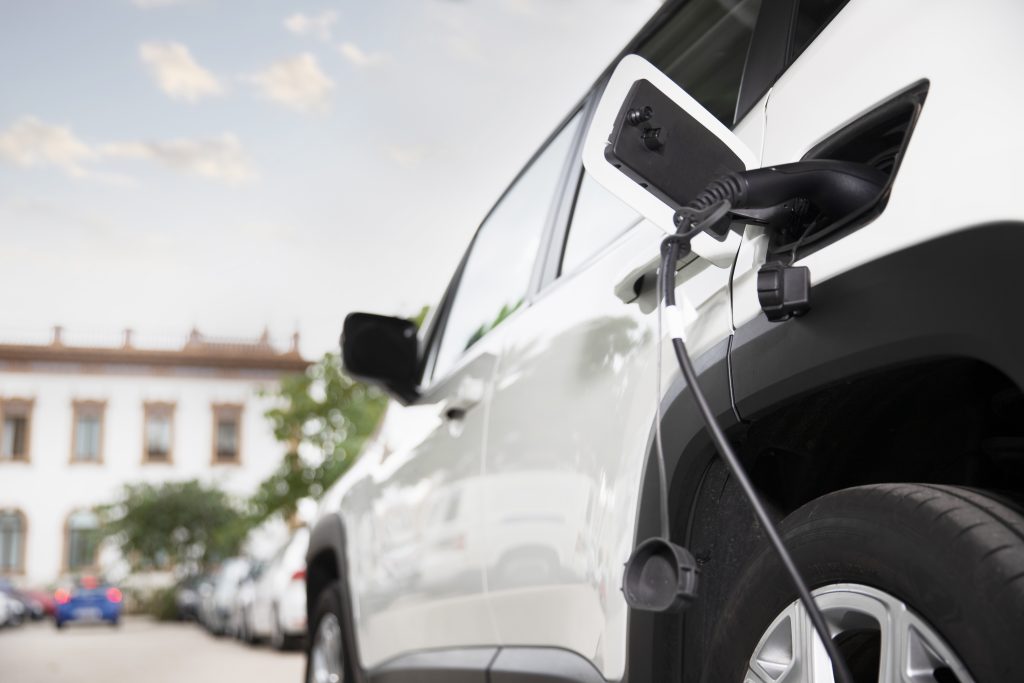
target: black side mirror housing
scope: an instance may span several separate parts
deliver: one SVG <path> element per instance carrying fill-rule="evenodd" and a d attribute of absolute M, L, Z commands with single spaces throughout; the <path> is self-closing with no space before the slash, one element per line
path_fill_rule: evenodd
<path fill-rule="evenodd" d="M 414 401 L 418 396 L 417 386 L 419 379 L 419 353 L 416 324 L 411 320 L 368 313 L 351 313 L 345 318 L 341 340 L 342 360 L 345 370 L 353 377 L 382 387 L 403 404 Z"/>

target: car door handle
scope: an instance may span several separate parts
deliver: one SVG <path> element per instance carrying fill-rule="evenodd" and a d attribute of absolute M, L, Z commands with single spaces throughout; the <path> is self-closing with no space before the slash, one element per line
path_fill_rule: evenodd
<path fill-rule="evenodd" d="M 485 385 L 483 380 L 473 377 L 464 377 L 460 382 L 454 394 L 444 402 L 442 413 L 445 419 L 452 421 L 462 420 L 467 412 L 483 400 L 485 391 Z"/>
<path fill-rule="evenodd" d="M 643 292 L 651 291 L 655 288 L 657 275 L 661 262 L 661 257 L 659 253 L 646 262 L 629 270 L 619 277 L 614 287 L 614 294 L 624 303 L 630 303 L 638 299 Z M 677 265 L 677 272 L 697 258 L 696 254 L 691 254 L 680 261 Z"/>

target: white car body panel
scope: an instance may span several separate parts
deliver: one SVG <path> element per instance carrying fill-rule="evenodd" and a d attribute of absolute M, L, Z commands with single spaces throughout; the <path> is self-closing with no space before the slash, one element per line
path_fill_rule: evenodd
<path fill-rule="evenodd" d="M 522 313 L 514 313 L 506 323 L 477 343 L 446 378 L 432 387 L 417 406 L 391 406 L 384 420 L 406 429 L 384 427 L 389 437 L 376 453 L 376 466 L 362 470 L 362 476 L 347 476 L 341 506 L 348 539 L 349 574 L 361 658 L 365 666 L 373 666 L 400 653 L 418 649 L 490 644 L 498 639 L 484 591 L 482 531 L 483 518 L 482 497 L 472 493 L 482 472 L 488 394 L 468 396 L 466 386 L 490 387 L 502 330 Z M 428 522 L 443 510 L 442 502 L 469 490 L 460 510 L 461 528 L 430 532 Z M 464 419 L 450 420 L 444 416 L 449 406 L 466 410 Z M 455 539 L 463 535 L 461 548 Z"/>
<path fill-rule="evenodd" d="M 496 576 L 515 570 L 505 564 L 523 561 L 497 550 L 514 548 L 520 522 L 500 523 L 502 514 L 487 512 L 491 557 L 499 560 L 487 566 L 488 590 L 502 645 L 544 645 L 569 649 L 590 659 L 608 680 L 621 677 L 624 673 L 627 607 L 620 591 L 622 567 L 634 544 L 638 498 L 656 406 L 656 303 L 653 289 L 626 304 L 616 295 L 615 286 L 622 271 L 642 265 L 658 254 L 664 231 L 643 220 L 583 268 L 556 281 L 508 329 L 491 402 L 484 472 L 503 489 L 487 499 L 491 510 L 506 500 L 516 500 L 550 522 L 549 529 L 521 542 L 545 547 L 547 557 L 560 560 L 556 573 L 525 578 L 506 586 Z M 677 274 L 677 296 L 699 312 L 686 331 L 690 349 L 697 357 L 730 335 L 729 272 L 702 258 L 687 263 Z M 743 145 L 760 148 L 763 108 L 757 106 L 734 132 Z M 662 391 L 667 390 L 676 370 L 670 344 L 663 346 Z M 561 477 L 564 497 L 553 498 L 548 484 Z"/>
<path fill-rule="evenodd" d="M 809 149 L 851 120 L 921 79 L 929 79 L 928 95 L 884 212 L 869 224 L 796 262 L 809 268 L 813 285 L 880 257 L 948 233 L 984 223 L 1024 217 L 1019 197 L 1019 174 L 1010 167 L 1024 156 L 1024 137 L 1005 134 L 1024 106 L 1024 94 L 1016 85 L 1024 55 L 1019 28 L 1024 25 L 1024 4 L 1011 0 L 981 3 L 941 2 L 889 2 L 885 0 L 858 0 L 850 2 L 774 85 L 767 107 L 768 122 L 763 161 L 765 165 L 798 161 Z M 756 270 L 763 262 L 767 245 L 758 228 L 747 228 L 734 276 L 734 323 L 737 328 L 762 313 L 756 295 Z M 899 30 L 877 30 L 883 21 Z M 873 36 L 869 50 L 864 44 L 864 35 Z M 823 94 L 822 84 L 836 83 Z M 997 156 L 1007 163 L 994 165 Z"/>

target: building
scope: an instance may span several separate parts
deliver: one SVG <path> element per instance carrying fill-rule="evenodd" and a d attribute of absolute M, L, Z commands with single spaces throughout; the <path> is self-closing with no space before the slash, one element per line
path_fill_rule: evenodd
<path fill-rule="evenodd" d="M 297 334 L 286 351 L 275 348 L 266 334 L 252 342 L 211 339 L 194 330 L 184 341 L 141 344 L 129 330 L 113 343 L 91 340 L 76 343 L 56 327 L 51 338 L 38 342 L 0 343 L 0 574 L 14 576 L 25 583 L 45 585 L 68 573 L 87 570 L 96 563 L 94 506 L 112 501 L 125 483 L 197 479 L 216 484 L 233 494 L 247 495 L 280 464 L 282 451 L 264 414 L 272 400 L 262 392 L 273 387 L 283 375 L 303 372 L 308 364 L 299 354 Z"/>

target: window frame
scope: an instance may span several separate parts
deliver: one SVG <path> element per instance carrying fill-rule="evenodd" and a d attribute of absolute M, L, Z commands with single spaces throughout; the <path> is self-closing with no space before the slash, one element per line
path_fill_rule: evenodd
<path fill-rule="evenodd" d="M 106 406 L 106 400 L 85 399 L 81 400 L 77 399 L 72 401 L 72 433 L 70 453 L 70 463 L 76 465 L 100 465 L 104 464 L 105 438 L 106 432 L 105 428 Z M 98 416 L 99 424 L 99 433 L 97 453 L 95 459 L 85 459 L 77 457 L 76 445 L 78 441 L 79 418 L 90 413 L 94 413 Z"/>
<path fill-rule="evenodd" d="M 142 454 L 142 464 L 171 465 L 174 461 L 175 427 L 175 419 L 176 403 L 163 401 L 146 401 L 143 405 Z M 149 419 L 154 416 L 166 416 L 169 422 L 169 435 L 167 452 L 163 459 L 153 458 L 149 451 L 148 427 Z"/>
<path fill-rule="evenodd" d="M 589 103 L 589 94 L 581 99 L 559 123 L 512 179 L 479 223 L 469 244 L 463 253 L 458 266 L 444 293 L 438 312 L 427 335 L 427 345 L 424 349 L 420 380 L 421 388 L 421 399 L 433 393 L 475 356 L 468 348 L 442 377 L 434 375 L 438 350 L 443 340 L 452 306 L 461 282 L 468 259 L 475 246 L 481 230 L 511 191 L 564 129 L 578 115 L 583 115 L 570 142 L 568 153 L 559 172 L 541 234 L 540 243 L 535 255 L 528 286 L 521 305 L 505 320 L 512 320 L 522 311 L 530 307 L 543 287 L 545 267 L 556 221 L 562 216 L 561 208 L 566 184 L 570 181 L 572 161 L 582 144 L 582 137 L 589 119 L 586 109 Z"/>
<path fill-rule="evenodd" d="M 26 421 L 24 440 L 24 451 L 19 458 L 12 453 L 10 458 L 0 457 L 0 464 L 20 463 L 27 464 L 31 462 L 31 445 L 34 403 L 34 398 L 21 398 L 12 397 L 0 399 L 0 440 L 2 440 L 6 421 L 9 414 L 14 417 L 24 417 Z"/>
<path fill-rule="evenodd" d="M 10 514 L 18 517 L 20 524 L 20 536 L 18 540 L 18 562 L 12 569 L 8 569 L 0 564 L 0 576 L 21 576 L 25 574 L 26 568 L 26 559 L 28 528 L 28 518 L 24 511 L 17 507 L 0 508 L 0 515 Z"/>
<path fill-rule="evenodd" d="M 67 513 L 64 524 L 63 554 L 62 565 L 63 571 L 67 573 L 76 572 L 88 572 L 93 571 L 98 568 L 98 561 L 100 546 L 99 538 L 93 548 L 92 557 L 89 563 L 74 567 L 71 566 L 71 541 L 72 531 L 71 522 L 73 517 L 80 513 L 90 511 L 85 508 L 74 509 Z M 91 531 L 98 531 L 98 526 Z"/>
<path fill-rule="evenodd" d="M 849 0 L 843 0 L 842 5 L 821 25 L 803 48 L 797 53 L 795 43 L 796 26 L 801 0 L 763 0 L 760 12 L 754 28 L 745 64 L 733 123 L 734 128 L 768 92 L 806 50 L 849 4 Z"/>
<path fill-rule="evenodd" d="M 211 464 L 216 465 L 240 465 L 242 461 L 242 451 L 243 447 L 242 438 L 242 424 L 244 409 L 244 403 L 215 403 L 211 405 L 212 413 Z M 218 440 L 219 424 L 221 416 L 234 416 L 236 426 L 235 453 L 232 459 L 221 458 L 218 453 Z"/>

